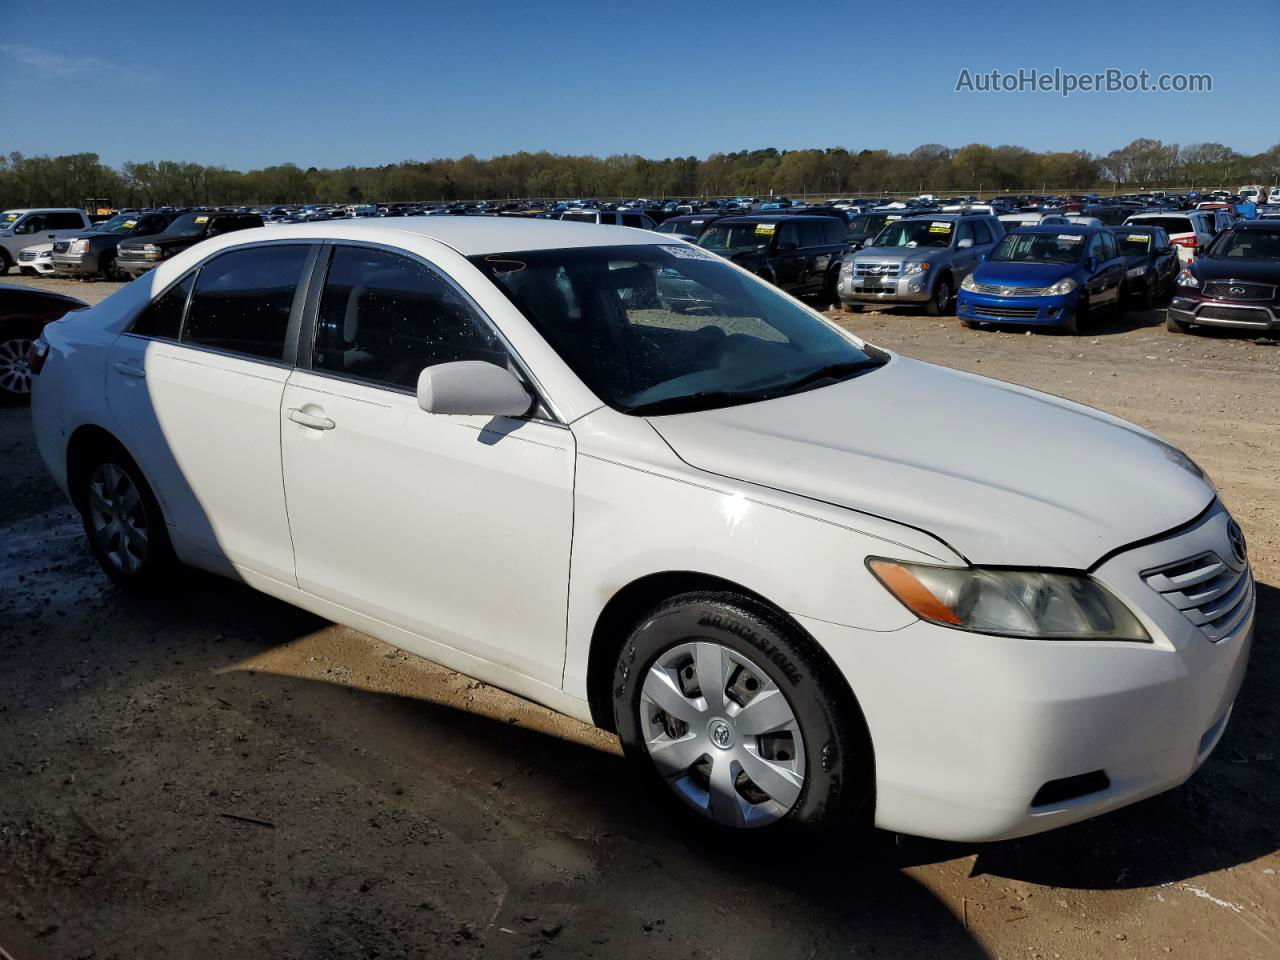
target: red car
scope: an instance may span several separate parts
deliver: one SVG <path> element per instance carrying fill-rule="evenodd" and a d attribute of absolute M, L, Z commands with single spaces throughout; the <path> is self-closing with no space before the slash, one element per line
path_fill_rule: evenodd
<path fill-rule="evenodd" d="M 33 343 L 45 325 L 59 319 L 71 311 L 87 308 L 88 304 L 72 297 L 23 286 L 0 284 L 0 402 L 27 402 L 31 389 L 31 373 L 28 364 L 28 355 Z"/>

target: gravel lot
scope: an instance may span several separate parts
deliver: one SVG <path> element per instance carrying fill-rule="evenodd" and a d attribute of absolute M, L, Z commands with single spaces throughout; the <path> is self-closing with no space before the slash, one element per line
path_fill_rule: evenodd
<path fill-rule="evenodd" d="M 1185 957 L 1273 958 L 1280 954 L 1280 651 L 1280 346 L 1232 335 L 1176 336 L 1163 330 L 1162 313 L 1137 314 L 1083 338 L 966 331 L 955 321 L 907 311 L 842 317 L 867 338 L 907 354 L 1060 394 L 1132 419 L 1183 447 L 1208 470 L 1248 535 L 1261 598 L 1260 631 L 1249 676 L 1222 745 L 1196 778 L 1180 789 L 1095 821 L 1018 842 L 973 847 L 878 834 L 866 842 L 760 849 L 756 842 L 713 843 L 634 803 L 634 782 L 611 737 L 233 584 L 193 574 L 182 592 L 157 602 L 124 597 L 96 572 L 74 517 L 44 476 L 24 408 L 0 408 L 0 956 L 26 958 L 388 957 L 966 958 Z M 98 301 L 117 285 L 39 280 L 30 283 Z"/>

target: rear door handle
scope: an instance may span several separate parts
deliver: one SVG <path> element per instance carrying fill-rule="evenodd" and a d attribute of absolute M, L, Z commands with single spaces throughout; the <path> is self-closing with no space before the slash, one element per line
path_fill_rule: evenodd
<path fill-rule="evenodd" d="M 118 361 L 114 363 L 115 370 L 122 375 L 134 378 L 145 378 L 146 374 L 144 369 L 122 361 Z"/>
<path fill-rule="evenodd" d="M 336 425 L 334 421 L 328 418 L 307 413 L 297 408 L 288 408 L 288 415 L 290 420 L 308 428 L 318 430 L 333 430 Z"/>

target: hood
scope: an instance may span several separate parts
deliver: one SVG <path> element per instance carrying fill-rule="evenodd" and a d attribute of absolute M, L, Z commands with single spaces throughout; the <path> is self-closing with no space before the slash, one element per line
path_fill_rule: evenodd
<path fill-rule="evenodd" d="M 1104 413 L 1034 391 L 896 356 L 885 367 L 845 382 L 770 401 L 649 420 L 680 458 L 696 468 L 806 497 L 909 525 L 938 537 L 972 563 L 1085 570 L 1114 549 L 1165 532 L 1196 517 L 1214 500 L 1215 491 L 1188 457 L 1151 434 Z"/>
<path fill-rule="evenodd" d="M 1241 258 L 1224 258 L 1200 257 L 1195 262 L 1192 268 L 1193 273 L 1202 280 L 1231 279 L 1238 279 L 1270 284 L 1280 283 L 1280 264 L 1273 260 L 1249 260 Z"/>
<path fill-rule="evenodd" d="M 1040 287 L 1047 286 L 1076 272 L 1079 267 L 1078 263 L 1065 264 L 1025 263 L 998 261 L 985 261 L 974 270 L 972 275 L 975 282 L 1000 286 L 1021 287 Z"/>
<path fill-rule="evenodd" d="M 864 246 L 858 252 L 858 261 L 885 261 L 890 262 L 903 261 L 926 260 L 931 256 L 937 257 L 941 254 L 949 252 L 950 248 L 944 247 L 907 247 L 903 246 L 883 247 L 876 247 Z"/>

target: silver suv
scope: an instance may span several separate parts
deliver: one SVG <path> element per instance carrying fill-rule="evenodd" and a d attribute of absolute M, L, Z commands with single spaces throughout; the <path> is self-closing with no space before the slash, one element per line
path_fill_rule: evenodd
<path fill-rule="evenodd" d="M 838 294 L 844 309 L 853 312 L 870 303 L 925 303 L 931 316 L 948 312 L 961 282 L 985 257 L 1005 234 L 1003 226 L 995 216 L 984 214 L 944 213 L 915 216 L 887 223 L 873 241 L 855 253 L 845 256 L 839 273 Z"/>

